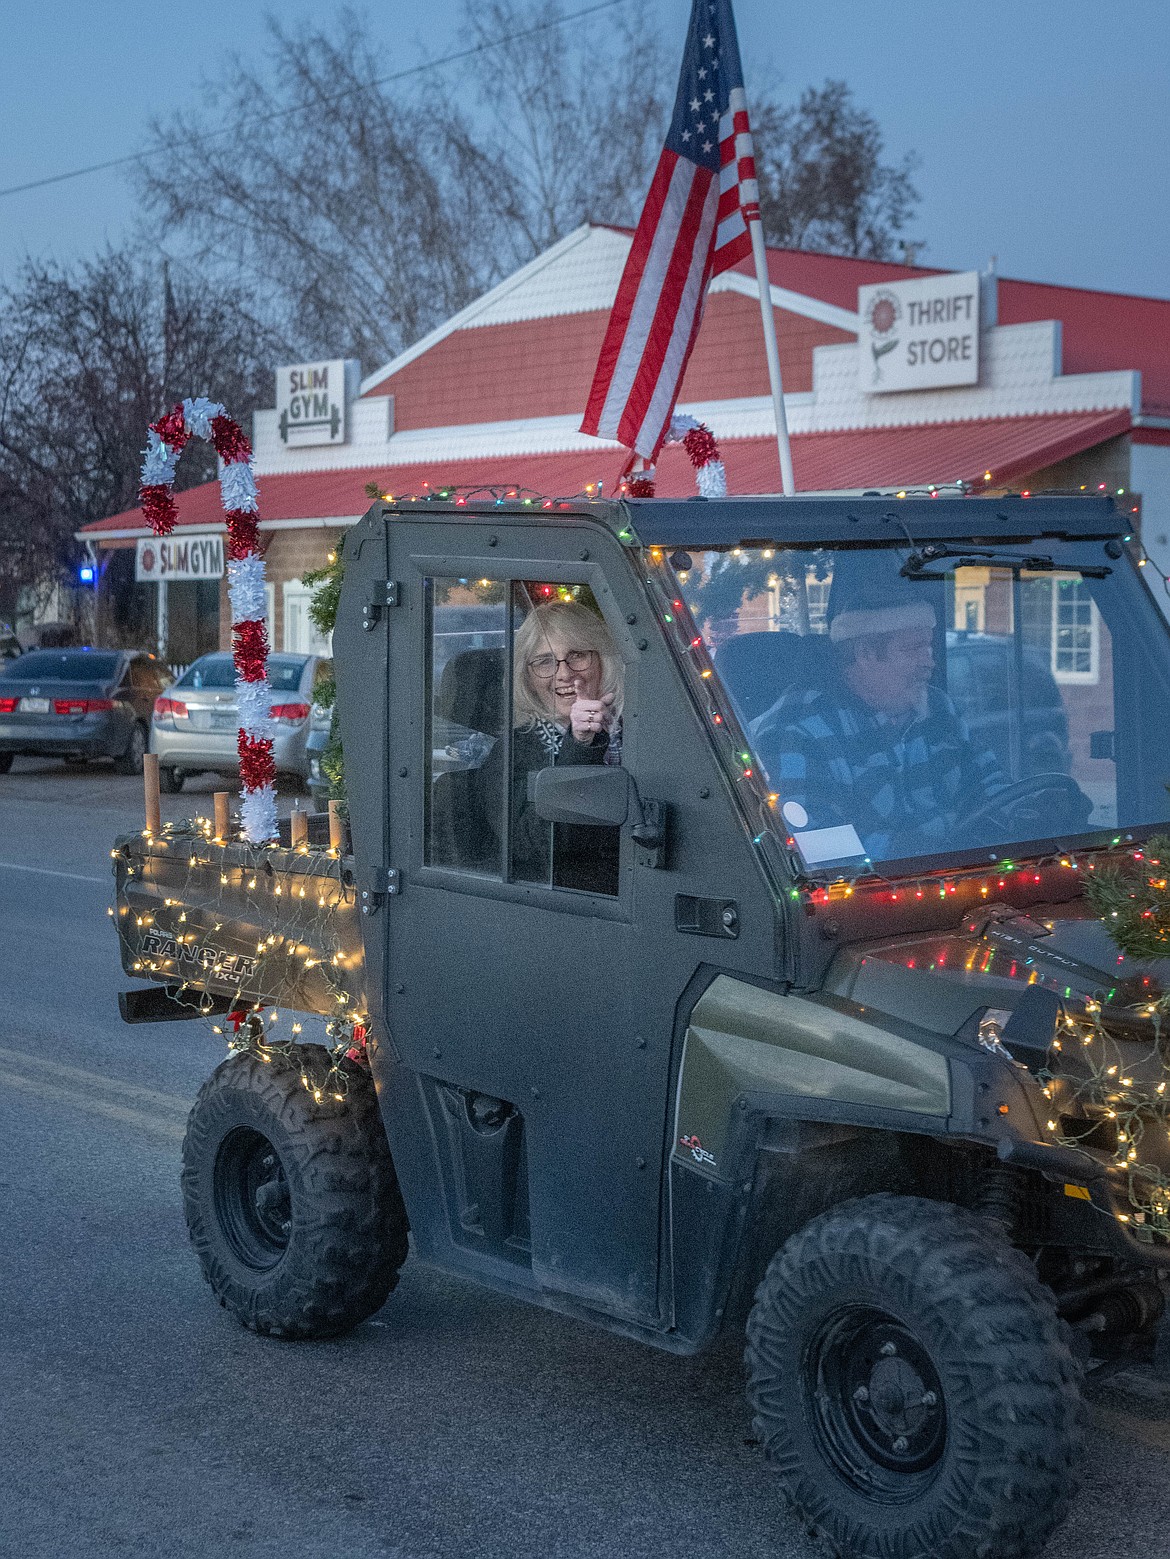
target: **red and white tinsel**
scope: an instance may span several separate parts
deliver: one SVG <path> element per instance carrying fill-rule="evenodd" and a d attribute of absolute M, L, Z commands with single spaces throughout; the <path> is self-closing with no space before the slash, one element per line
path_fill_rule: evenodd
<path fill-rule="evenodd" d="M 238 747 L 241 777 L 241 817 L 243 837 L 254 844 L 277 838 L 271 695 L 267 679 L 267 656 L 265 568 L 258 537 L 258 491 L 254 475 L 252 448 L 246 436 L 222 405 L 202 397 L 185 400 L 149 426 L 139 494 L 140 505 L 155 535 L 171 534 L 177 515 L 173 492 L 177 461 L 192 436 L 210 441 L 219 457 L 221 498 L 227 527 L 227 569 L 239 720 Z"/>
<path fill-rule="evenodd" d="M 715 437 L 707 426 L 689 415 L 676 413 L 671 420 L 664 444 L 682 444 L 696 472 L 696 484 L 701 496 L 708 499 L 727 497 L 726 473 Z M 624 490 L 628 496 L 639 498 L 655 497 L 656 474 L 654 465 L 645 463 L 635 456 L 624 480 Z"/>

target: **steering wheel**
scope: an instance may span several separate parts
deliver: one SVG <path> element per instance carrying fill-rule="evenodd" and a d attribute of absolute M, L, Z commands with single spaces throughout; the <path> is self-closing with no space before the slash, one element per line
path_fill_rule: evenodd
<path fill-rule="evenodd" d="M 1024 777 L 984 800 L 956 821 L 956 831 L 964 834 L 989 823 L 1009 831 L 1023 825 L 1035 825 L 1041 835 L 1081 830 L 1087 823 L 1093 805 L 1069 774 L 1053 772 Z"/>

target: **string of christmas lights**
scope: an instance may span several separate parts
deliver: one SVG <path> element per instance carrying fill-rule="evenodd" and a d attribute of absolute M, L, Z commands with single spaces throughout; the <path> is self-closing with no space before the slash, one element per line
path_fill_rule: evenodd
<path fill-rule="evenodd" d="M 161 983 L 174 1003 L 204 1017 L 216 1016 L 212 1031 L 225 1038 L 230 1053 L 246 1050 L 265 1062 L 302 1044 L 303 1023 L 295 1019 L 278 1035 L 282 1010 L 325 1018 L 328 1062 L 322 1070 L 303 1067 L 303 1083 L 317 1098 L 346 1096 L 346 1063 L 364 1064 L 368 1022 L 364 1004 L 364 960 L 356 895 L 336 848 L 301 845 L 229 843 L 216 839 L 212 820 L 201 816 L 123 841 L 111 853 L 123 878 L 116 910 L 111 907 L 129 971 Z"/>

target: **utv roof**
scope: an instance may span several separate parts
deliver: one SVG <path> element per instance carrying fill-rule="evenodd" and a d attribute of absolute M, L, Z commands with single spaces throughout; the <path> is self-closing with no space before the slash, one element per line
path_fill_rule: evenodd
<path fill-rule="evenodd" d="M 1127 537 L 1136 526 L 1138 503 L 1129 493 L 1115 497 L 1084 494 L 992 497 L 930 496 L 817 497 L 749 497 L 714 500 L 626 499 L 626 507 L 638 538 L 643 544 L 706 546 L 801 543 L 830 545 L 882 541 L 950 538 L 1012 541 L 1046 537 L 1077 539 Z"/>

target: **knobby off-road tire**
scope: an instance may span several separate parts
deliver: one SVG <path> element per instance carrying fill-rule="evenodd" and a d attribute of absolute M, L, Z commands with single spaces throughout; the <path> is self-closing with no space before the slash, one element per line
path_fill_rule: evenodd
<path fill-rule="evenodd" d="M 948 1204 L 882 1194 L 846 1203 L 815 1219 L 787 1242 L 768 1267 L 748 1323 L 748 1394 L 765 1454 L 779 1474 L 788 1502 L 830 1552 L 848 1559 L 1019 1559 L 1035 1553 L 1066 1514 L 1071 1501 L 1084 1412 L 1070 1334 L 1029 1262 L 980 1217 Z"/>
<path fill-rule="evenodd" d="M 329 1337 L 346 1332 L 379 1310 L 393 1288 L 407 1253 L 408 1223 L 371 1080 L 363 1068 L 347 1067 L 348 1092 L 342 1103 L 327 1095 L 319 1104 L 301 1083 L 302 1074 L 322 1079 L 329 1061 L 321 1046 L 300 1046 L 287 1058 L 276 1056 L 268 1063 L 246 1053 L 225 1060 L 203 1086 L 189 1118 L 183 1150 L 182 1190 L 189 1232 L 204 1274 L 220 1303 L 256 1332 L 287 1338 Z"/>

